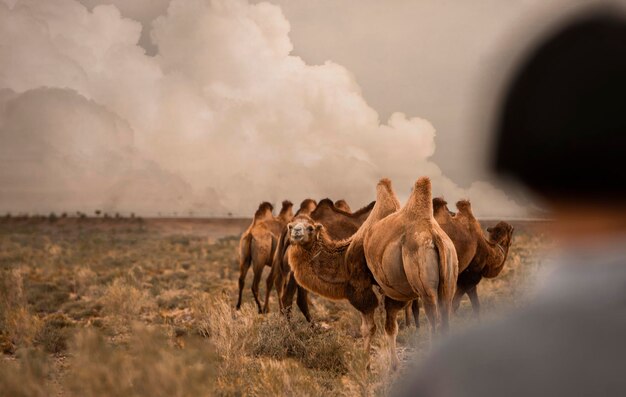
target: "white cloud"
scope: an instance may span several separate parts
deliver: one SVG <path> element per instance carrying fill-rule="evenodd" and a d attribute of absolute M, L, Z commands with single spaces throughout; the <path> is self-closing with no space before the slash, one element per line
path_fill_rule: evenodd
<path fill-rule="evenodd" d="M 56 182 L 39 186 L 42 195 L 48 190 L 60 196 L 59 205 L 78 205 L 62 192 L 79 192 L 70 196 L 87 206 L 107 206 L 141 212 L 149 202 L 150 210 L 250 214 L 259 201 L 325 197 L 346 198 L 354 208 L 371 200 L 378 177 L 391 177 L 400 192 L 406 192 L 418 176 L 430 175 L 436 188 L 448 198 L 469 196 L 489 204 L 475 203 L 474 208 L 506 208 L 507 214 L 521 211 L 505 195 L 487 184 L 474 184 L 467 192 L 457 187 L 428 159 L 434 152 L 435 129 L 427 120 L 396 113 L 382 124 L 376 111 L 367 105 L 350 71 L 332 62 L 313 66 L 290 54 L 289 24 L 278 7 L 265 3 L 251 4 L 242 0 L 172 0 L 166 14 L 154 20 L 151 36 L 159 51 L 152 58 L 138 44 L 142 26 L 137 22 L 123 17 L 114 5 L 98 5 L 91 12 L 73 0 L 61 0 L 53 2 L 18 1 L 12 9 L 0 4 L 0 85 L 18 93 L 8 103 L 23 102 L 24 111 L 19 118 L 11 108 L 0 116 L 2 138 L 18 153 L 30 151 L 30 144 L 20 137 L 24 122 L 35 141 L 50 142 L 54 137 L 58 146 L 42 146 L 39 155 L 49 161 L 53 148 L 73 161 L 62 163 L 56 157 L 46 174 L 60 172 L 73 175 L 72 184 L 59 175 L 52 178 Z M 21 176 L 19 184 L 5 174 L 0 181 L 14 193 L 0 197 L 0 205 L 8 208 L 37 185 L 38 163 L 27 164 L 3 152 L 1 160 Z M 87 169 L 98 174 L 97 184 L 87 183 Z M 42 86 L 64 88 L 63 95 L 55 90 L 28 91 Z M 53 105 L 55 110 L 51 115 L 42 111 Z M 27 121 L 28 110 L 38 117 Z"/>

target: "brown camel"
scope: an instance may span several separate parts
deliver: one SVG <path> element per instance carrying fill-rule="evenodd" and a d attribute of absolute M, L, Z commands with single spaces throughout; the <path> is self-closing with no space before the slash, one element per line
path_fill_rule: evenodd
<path fill-rule="evenodd" d="M 396 352 L 397 312 L 401 310 L 412 300 L 421 297 L 431 326 L 431 336 L 438 331 L 447 331 L 450 311 L 454 294 L 458 272 L 458 260 L 453 243 L 434 218 L 431 195 L 431 183 L 429 178 L 423 177 L 416 181 L 412 193 L 404 207 L 374 223 L 365 233 L 364 246 L 366 263 L 385 297 L 386 322 L 385 326 L 393 367 L 397 366 L 398 361 Z"/>
<path fill-rule="evenodd" d="M 350 213 L 352 212 L 350 207 L 346 201 L 342 199 L 335 201 L 334 206 L 339 209 L 345 212 Z"/>
<path fill-rule="evenodd" d="M 371 337 L 375 332 L 374 313 L 379 301 L 373 290 L 373 279 L 365 261 L 363 250 L 363 230 L 371 224 L 372 217 L 378 219 L 395 210 L 396 204 L 386 199 L 389 195 L 380 192 L 391 188 L 389 180 L 379 182 L 377 189 L 377 201 L 364 209 L 357 211 L 371 213 L 359 230 L 348 239 L 334 239 L 323 224 L 308 216 L 296 216 L 288 226 L 288 237 L 289 242 L 288 263 L 299 286 L 328 298 L 337 300 L 345 299 L 362 314 L 361 330 L 364 338 L 364 346 L 369 355 Z"/>
<path fill-rule="evenodd" d="M 285 257 L 284 261 L 286 262 L 286 249 L 283 249 L 283 236 L 286 232 L 286 222 L 281 231 L 272 260 L 271 270 L 266 280 L 266 295 L 262 313 L 269 313 L 269 297 L 276 278 L 282 276 L 274 264 L 276 261 L 275 256 Z M 307 198 L 301 202 L 300 207 L 296 213 L 296 216 L 301 215 L 310 215 L 317 207 L 317 203 L 314 199 Z M 307 292 L 299 289 L 297 291 L 297 299 L 299 307 L 306 307 L 303 312 L 310 322 L 310 318 L 308 308 Z M 281 277 L 280 281 L 281 287 L 285 285 Z M 293 215 L 289 220 L 293 219 Z"/>
<path fill-rule="evenodd" d="M 245 279 L 250 266 L 252 265 L 254 276 L 251 289 L 260 313 L 262 308 L 258 295 L 260 280 L 265 266 L 271 266 L 272 261 L 277 240 L 282 230 L 286 224 L 292 217 L 292 203 L 288 200 L 283 201 L 281 210 L 279 216 L 275 217 L 272 215 L 273 207 L 270 203 L 266 202 L 261 203 L 254 216 L 251 224 L 247 230 L 241 235 L 239 246 L 239 263 L 240 267 L 239 286 L 237 309 L 241 308 L 243 289 L 245 285 Z"/>
<path fill-rule="evenodd" d="M 512 239 L 513 227 L 505 222 L 499 222 L 496 226 L 486 229 L 490 236 L 486 238 L 478 221 L 473 215 L 470 202 L 466 200 L 456 202 L 458 212 L 455 214 L 448 209 L 446 201 L 441 198 L 434 198 L 433 203 L 434 217 L 453 242 L 459 259 L 459 273 L 456 292 L 453 301 L 453 308 L 456 312 L 463 294 L 467 294 L 470 299 L 475 315 L 480 316 L 480 305 L 477 293 L 477 285 L 483 277 L 492 278 L 497 276 L 502 269 L 506 260 Z M 419 322 L 419 307 L 417 301 L 412 304 L 413 316 L 417 327 Z M 407 310 L 406 316 L 408 325 L 410 316 Z"/>
<path fill-rule="evenodd" d="M 273 278 L 277 291 L 280 309 L 289 315 L 293 302 L 293 297 L 297 291 L 297 304 L 307 321 L 311 321 L 308 299 L 308 291 L 299 286 L 291 271 L 288 259 L 288 254 L 290 243 L 286 227 L 279 240 L 272 266 L 272 270 L 269 277 L 264 308 L 264 312 L 269 312 L 269 297 L 271 290 L 269 279 Z M 328 234 L 335 239 L 344 239 L 355 233 L 367 218 L 374 206 L 373 202 L 353 213 L 346 212 L 336 207 L 330 199 L 323 199 L 310 214 L 311 219 L 325 226 Z"/>

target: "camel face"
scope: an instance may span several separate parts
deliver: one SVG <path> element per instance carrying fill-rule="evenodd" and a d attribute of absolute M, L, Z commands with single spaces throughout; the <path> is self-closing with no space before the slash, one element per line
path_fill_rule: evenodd
<path fill-rule="evenodd" d="M 489 235 L 490 240 L 495 243 L 500 245 L 504 248 L 509 248 L 512 240 L 514 229 L 511 225 L 505 222 L 501 221 L 497 225 L 493 227 L 487 228 Z"/>
<path fill-rule="evenodd" d="M 316 240 L 321 228 L 321 224 L 317 224 L 310 218 L 302 216 L 299 216 L 288 224 L 288 231 L 291 244 L 306 245 Z"/>

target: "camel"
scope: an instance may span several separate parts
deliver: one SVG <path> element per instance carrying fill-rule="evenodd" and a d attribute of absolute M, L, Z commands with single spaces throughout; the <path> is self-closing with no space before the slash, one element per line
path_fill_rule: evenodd
<path fill-rule="evenodd" d="M 283 275 L 276 268 L 274 265 L 275 261 L 274 256 L 279 255 L 281 258 L 286 255 L 282 247 L 283 247 L 282 241 L 286 228 L 286 222 L 281 231 L 272 261 L 271 270 L 266 280 L 266 296 L 262 313 L 269 313 L 269 297 L 276 278 L 276 274 Z M 307 215 L 312 213 L 317 207 L 317 203 L 314 199 L 307 198 L 302 201 L 296 215 Z M 308 300 L 306 292 L 299 289 L 297 291 L 297 300 L 300 307 L 306 307 L 303 312 L 308 321 L 310 321 L 310 317 L 308 309 Z M 285 284 L 281 278 L 280 282 L 282 287 Z M 287 221 L 291 221 L 292 217 Z"/>
<path fill-rule="evenodd" d="M 478 221 L 473 215 L 470 202 L 462 199 L 455 204 L 459 212 L 455 214 L 448 209 L 446 201 L 442 198 L 434 198 L 433 203 L 434 217 L 453 242 L 456 249 L 459 262 L 459 273 L 456 292 L 453 301 L 453 310 L 456 311 L 463 295 L 467 294 L 470 299 L 475 315 L 480 316 L 480 305 L 477 292 L 477 285 L 483 277 L 492 278 L 497 276 L 501 271 L 508 255 L 514 229 L 510 224 L 501 221 L 496 226 L 487 228 L 490 237 L 486 238 Z M 419 313 L 418 302 L 413 302 L 412 307 L 413 315 L 416 326 L 418 326 Z M 407 310 L 406 316 L 408 325 L 410 316 Z"/>
<path fill-rule="evenodd" d="M 308 291 L 298 285 L 291 271 L 288 259 L 288 254 L 290 243 L 286 227 L 279 240 L 268 281 L 264 308 L 264 312 L 269 312 L 269 298 L 272 287 L 270 283 L 272 278 L 277 291 L 280 309 L 288 315 L 291 310 L 294 295 L 297 291 L 297 305 L 307 320 L 311 321 L 308 298 Z M 355 233 L 367 218 L 374 206 L 373 202 L 353 213 L 348 212 L 336 207 L 332 201 L 326 198 L 320 201 L 315 210 L 307 214 L 315 221 L 325 226 L 327 231 L 332 238 L 339 239 L 344 239 Z M 296 217 L 304 214 L 298 213 Z"/>
<path fill-rule="evenodd" d="M 339 209 L 345 212 L 350 213 L 352 212 L 350 207 L 346 201 L 342 199 L 335 201 L 334 206 Z"/>
<path fill-rule="evenodd" d="M 288 224 L 286 240 L 290 243 L 287 252 L 288 266 L 297 284 L 324 297 L 337 300 L 345 299 L 361 313 L 362 320 L 361 331 L 364 338 L 364 347 L 369 356 L 371 338 L 375 332 L 374 312 L 378 305 L 378 299 L 373 290 L 373 279 L 365 261 L 363 249 L 364 230 L 369 227 L 372 217 L 378 219 L 394 211 L 398 205 L 388 200 L 389 195 L 380 192 L 391 188 L 390 181 L 384 180 L 377 185 L 377 201 L 355 213 L 370 214 L 359 229 L 348 239 L 333 239 L 328 230 L 320 221 L 316 221 L 310 216 L 298 215 Z M 329 213 L 322 208 L 316 215 L 321 218 Z"/>
<path fill-rule="evenodd" d="M 260 313 L 262 309 L 258 294 L 260 280 L 265 266 L 271 266 L 277 240 L 282 230 L 286 224 L 292 217 L 292 208 L 293 204 L 288 200 L 283 201 L 281 210 L 278 216 L 274 217 L 272 213 L 273 207 L 271 203 L 265 202 L 261 203 L 256 211 L 251 224 L 245 232 L 241 235 L 239 246 L 239 269 L 240 267 L 238 302 L 235 308 L 240 309 L 242 300 L 243 289 L 245 285 L 245 279 L 250 266 L 252 265 L 254 276 L 251 289 L 256 303 Z"/>
<path fill-rule="evenodd" d="M 458 260 L 455 248 L 451 240 L 435 220 L 433 213 L 430 178 L 422 177 L 415 182 L 413 190 L 404 207 L 377 221 L 366 231 L 363 246 L 367 265 L 385 297 L 386 322 L 385 327 L 392 363 L 395 368 L 398 363 L 396 351 L 397 321 L 397 313 L 418 297 L 422 298 L 433 336 L 438 332 L 447 332 L 449 325 L 449 315 L 455 290 L 458 271 Z"/>

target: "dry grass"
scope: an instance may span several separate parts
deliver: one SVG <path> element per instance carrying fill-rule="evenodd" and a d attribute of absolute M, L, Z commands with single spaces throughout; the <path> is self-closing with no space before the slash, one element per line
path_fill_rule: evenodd
<path fill-rule="evenodd" d="M 74 219 L 61 217 L 50 222 L 46 219 L 4 219 L 0 221 L 0 346 L 3 352 L 0 362 L 0 396 L 97 396 L 306 395 L 386 395 L 396 375 L 389 373 L 389 360 L 382 332 L 382 313 L 377 316 L 379 331 L 373 342 L 372 371 L 366 370 L 367 358 L 361 348 L 358 313 L 345 302 L 333 302 L 317 297 L 312 298 L 313 314 L 317 324 L 309 325 L 297 311 L 291 321 L 276 313 L 257 315 L 247 283 L 242 311 L 233 310 L 237 287 L 236 236 L 217 238 L 221 230 L 210 230 L 206 235 L 198 221 L 187 227 L 183 221 L 155 225 L 137 220 Z M 507 265 L 499 278 L 484 281 L 479 288 L 486 317 L 507 307 L 523 304 L 533 277 L 540 265 L 536 252 L 544 245 L 542 236 L 527 232 L 517 234 Z M 402 328 L 398 337 L 401 358 L 428 351 L 429 341 L 425 329 Z M 452 325 L 458 330 L 475 322 L 468 302 L 464 301 Z M 276 298 L 272 295 L 271 308 L 277 310 Z M 224 233 L 233 233 L 230 225 Z"/>

